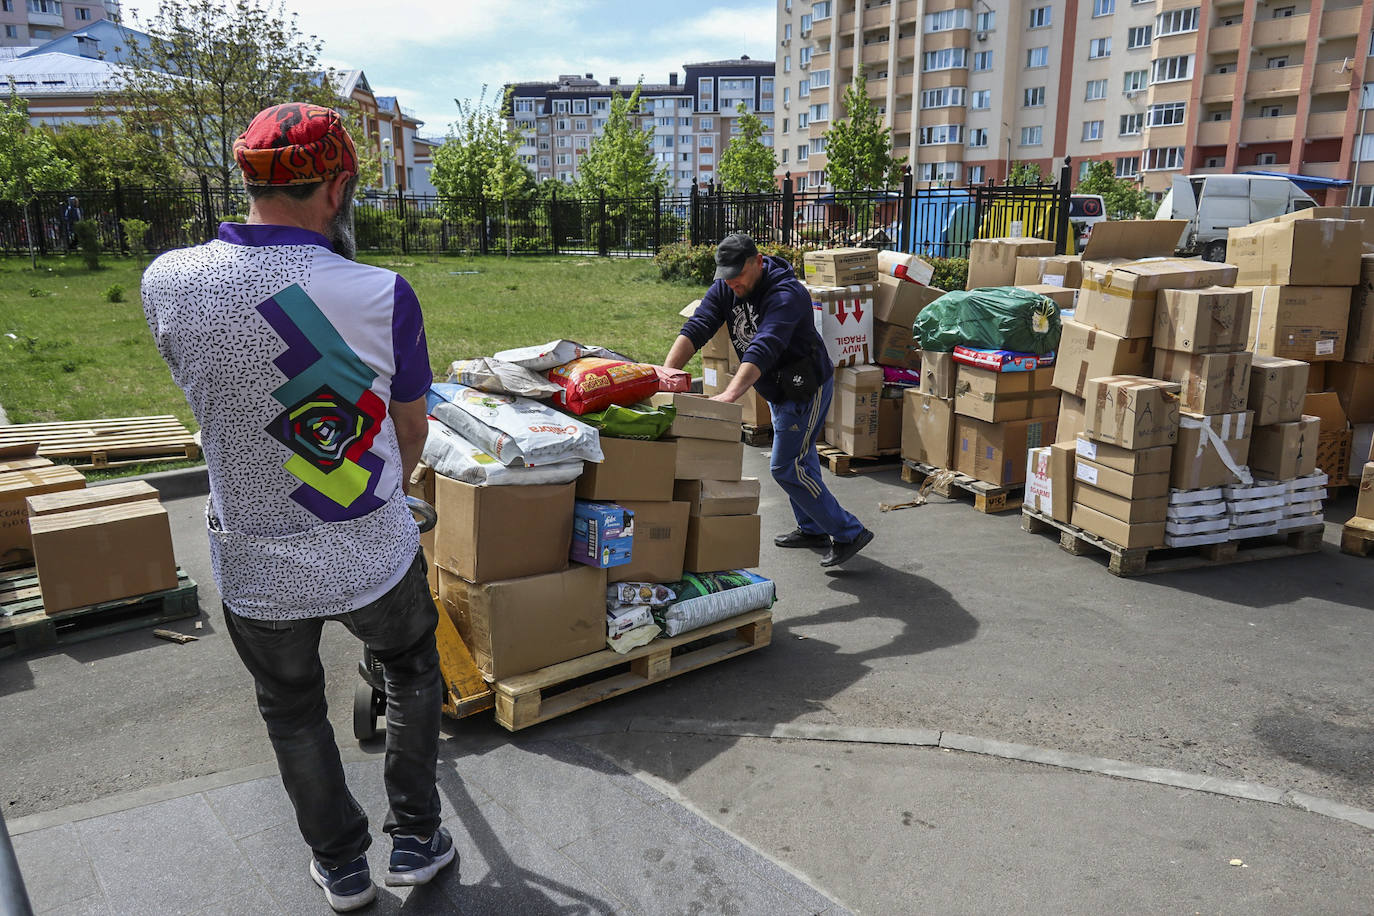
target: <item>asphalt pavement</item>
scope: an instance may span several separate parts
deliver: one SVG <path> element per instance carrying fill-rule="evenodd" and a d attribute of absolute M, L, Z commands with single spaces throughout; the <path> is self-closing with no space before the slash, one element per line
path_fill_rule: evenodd
<path fill-rule="evenodd" d="M 1354 507 L 1349 496 L 1329 506 L 1326 542 L 1318 555 L 1133 579 L 1112 578 L 1101 558 L 1068 556 L 1052 538 L 1021 532 L 1016 513 L 985 517 L 960 500 L 883 513 L 877 507 L 913 497 L 892 468 L 828 483 L 879 536 L 863 555 L 838 572 L 820 569 L 817 554 L 764 547 L 761 567 L 779 586 L 772 646 L 510 736 L 486 715 L 446 724 L 441 772 L 467 865 L 435 894 L 386 897 L 386 907 L 439 912 L 778 912 L 945 913 L 1028 912 L 1368 913 L 1374 908 L 1374 716 L 1367 701 L 1374 663 L 1374 565 L 1338 553 L 1339 525 Z M 175 627 L 202 639 L 181 647 L 137 631 L 0 663 L 0 692 L 11 714 L 0 721 L 0 801 L 42 912 L 224 912 L 237 894 L 292 913 L 312 892 L 280 792 L 248 679 L 224 636 L 204 543 L 202 498 L 165 488 L 179 561 L 201 584 L 202 617 Z M 192 860 L 174 857 L 145 882 L 120 881 L 119 845 L 154 858 L 157 818 L 208 826 L 225 856 L 243 856 L 252 880 L 178 898 L 164 887 L 181 881 Z M 361 783 L 377 788 L 377 747 L 359 748 L 349 735 L 358 646 L 340 627 L 329 629 L 323 644 L 334 726 Z M 791 527 L 785 500 L 765 481 L 764 532 Z M 47 856 L 75 841 L 90 861 L 53 878 Z M 766 456 L 750 448 L 747 472 L 767 478 Z M 229 792 L 252 800 L 232 818 L 221 803 Z M 701 860 L 687 879 L 664 865 Z"/>

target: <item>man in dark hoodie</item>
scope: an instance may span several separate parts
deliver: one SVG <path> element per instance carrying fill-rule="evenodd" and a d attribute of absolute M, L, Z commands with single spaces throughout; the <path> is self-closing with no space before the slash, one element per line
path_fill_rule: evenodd
<path fill-rule="evenodd" d="M 694 314 L 682 328 L 664 363 L 667 368 L 680 369 L 724 324 L 742 364 L 727 387 L 713 399 L 734 403 L 753 386 L 769 402 L 774 433 L 770 473 L 788 495 L 798 527 L 774 539 L 779 547 L 829 547 L 821 566 L 836 566 L 852 558 L 873 539 L 873 533 L 837 502 L 822 480 L 816 445 L 833 396 L 834 369 L 821 337 L 815 329 L 810 296 L 785 259 L 762 255 L 749 235 L 738 233 L 726 237 L 717 247 L 715 279 Z"/>

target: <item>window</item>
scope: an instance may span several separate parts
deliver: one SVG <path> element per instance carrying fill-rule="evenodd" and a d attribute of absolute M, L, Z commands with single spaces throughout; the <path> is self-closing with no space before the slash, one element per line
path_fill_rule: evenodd
<path fill-rule="evenodd" d="M 832 11 L 832 3 L 828 0 L 823 0 L 823 2 L 816 2 L 812 4 L 812 16 L 813 22 L 818 22 L 830 18 Z"/>
<path fill-rule="evenodd" d="M 824 88 L 830 86 L 830 69 L 812 71 L 809 78 L 809 84 L 811 88 Z"/>
<path fill-rule="evenodd" d="M 1130 114 L 1121 116 L 1120 123 L 1119 136 L 1132 136 L 1139 135 L 1142 130 L 1143 115 L 1138 114 Z"/>
<path fill-rule="evenodd" d="M 810 94 L 810 84 L 809 80 L 801 80 L 798 85 L 798 98 L 807 98 Z"/>
<path fill-rule="evenodd" d="M 919 132 L 919 145 L 935 145 L 955 143 L 961 143 L 963 139 L 962 125 L 943 125 L 921 128 Z"/>
<path fill-rule="evenodd" d="M 962 107 L 965 103 L 966 90 L 962 87 L 949 87 L 940 89 L 924 90 L 921 94 L 921 109 L 932 109 L 948 107 Z"/>
<path fill-rule="evenodd" d="M 993 66 L 993 51 L 982 51 L 975 53 L 973 61 L 973 72 L 983 72 L 990 71 Z"/>
<path fill-rule="evenodd" d="M 1029 21 L 1029 28 L 1032 29 L 1049 27 L 1052 22 L 1052 8 L 1049 6 L 1034 7 L 1030 10 Z"/>
<path fill-rule="evenodd" d="M 1042 127 L 1038 126 L 1032 127 L 1022 127 L 1020 137 L 1020 146 L 1039 146 L 1042 142 Z"/>
<path fill-rule="evenodd" d="M 797 117 L 797 126 L 799 130 L 807 128 L 809 121 L 809 115 L 805 112 L 800 112 Z"/>
<path fill-rule="evenodd" d="M 712 78 L 700 78 L 698 81 L 698 110 L 703 111 L 714 111 L 714 84 Z"/>
<path fill-rule="evenodd" d="M 1157 59 L 1152 62 L 1151 83 L 1157 83 L 1187 80 L 1191 78 L 1192 72 L 1193 54 L 1173 57 Z"/>
<path fill-rule="evenodd" d="M 790 119 L 786 117 L 782 118 L 781 131 L 785 133 L 789 132 L 789 123 Z"/>
<path fill-rule="evenodd" d="M 573 113 L 578 114 L 587 114 L 587 102 L 583 99 L 573 100 Z"/>
<path fill-rule="evenodd" d="M 81 7 L 76 7 L 75 10 L 77 20 L 87 21 L 91 20 L 91 12 L 89 8 Z"/>
<path fill-rule="evenodd" d="M 1023 102 L 1023 107 L 1029 108 L 1042 107 L 1045 105 L 1045 87 L 1036 87 L 1024 89 Z"/>
<path fill-rule="evenodd" d="M 1103 120 L 1084 121 L 1082 139 L 1084 142 L 1099 141 L 1103 138 Z"/>
<path fill-rule="evenodd" d="M 681 98 L 678 102 L 678 108 L 681 110 L 690 110 L 692 106 L 691 100 L 688 98 Z"/>
<path fill-rule="evenodd" d="M 571 154 L 567 153 L 561 153 L 556 156 L 557 165 L 567 165 L 571 164 Z"/>
<path fill-rule="evenodd" d="M 550 157 L 546 156 L 540 156 L 539 159 L 539 166 L 542 168 L 548 168 L 550 165 Z"/>
<path fill-rule="evenodd" d="M 799 49 L 798 62 L 800 67 L 804 69 L 810 66 L 812 58 L 813 50 L 811 46 L 807 45 Z"/>
<path fill-rule="evenodd" d="M 8 38 L 13 39 L 18 37 L 17 28 L 13 25 L 5 25 L 5 37 Z"/>
<path fill-rule="evenodd" d="M 562 136 L 557 138 L 556 139 L 556 145 L 560 148 L 568 148 L 571 142 L 569 137 Z"/>
<path fill-rule="evenodd" d="M 1092 39 L 1089 43 L 1089 59 L 1099 59 L 1109 57 L 1111 53 L 1111 37 L 1108 37 Z"/>
<path fill-rule="evenodd" d="M 1085 100 L 1088 101 L 1103 100 L 1107 97 L 1108 89 L 1108 79 L 1088 80 L 1086 89 Z"/>
<path fill-rule="evenodd" d="M 1129 156 L 1127 157 L 1118 157 L 1115 162 L 1115 174 L 1117 178 L 1133 178 L 1138 176 L 1140 163 L 1140 156 Z"/>
<path fill-rule="evenodd" d="M 1212 112 L 1209 120 L 1213 122 L 1225 122 L 1231 120 L 1231 114 L 1229 108 Z"/>
<path fill-rule="evenodd" d="M 1146 126 L 1153 127 L 1174 126 L 1184 124 L 1186 104 L 1181 102 L 1151 105 L 1146 111 Z"/>
<path fill-rule="evenodd" d="M 979 90 L 970 93 L 970 108 L 974 110 L 988 110 L 991 106 L 991 90 Z"/>
<path fill-rule="evenodd" d="M 554 105 L 554 109 L 555 113 L 568 113 L 569 109 L 569 105 L 567 100 L 555 100 Z"/>
<path fill-rule="evenodd" d="M 679 127 L 690 128 L 692 123 L 692 117 L 682 117 L 678 119 Z"/>
<path fill-rule="evenodd" d="M 1262 106 L 1260 110 L 1259 116 L 1263 118 L 1274 118 L 1282 116 L 1282 106 Z"/>
<path fill-rule="evenodd" d="M 804 162 L 809 160 L 809 146 L 806 144 L 797 145 L 796 152 L 796 157 L 798 162 Z"/>
<path fill-rule="evenodd" d="M 792 68 L 791 65 L 791 55 L 785 55 L 783 59 L 783 65 L 782 69 L 784 73 L 790 73 Z"/>
<path fill-rule="evenodd" d="M 969 28 L 969 15 L 970 11 L 967 7 L 926 14 L 924 18 L 924 32 L 931 33 Z"/>
<path fill-rule="evenodd" d="M 1081 182 L 1086 179 L 1094 163 L 1090 160 L 1081 160 L 1079 163 L 1079 171 L 1078 180 Z"/>
<path fill-rule="evenodd" d="M 1275 19 L 1284 18 L 1289 18 L 1295 16 L 1296 8 L 1291 5 L 1286 7 L 1278 7 L 1273 9 L 1271 18 Z"/>
<path fill-rule="evenodd" d="M 540 139 L 538 142 L 538 149 L 543 150 L 548 150 L 550 147 L 548 139 Z"/>
<path fill-rule="evenodd" d="M 1151 43 L 1152 31 L 1152 26 L 1146 26 L 1130 28 L 1128 32 L 1127 50 L 1146 47 Z"/>
<path fill-rule="evenodd" d="M 1374 109 L 1374 83 L 1364 83 L 1362 89 L 1361 98 L 1359 107 L 1363 110 Z"/>
<path fill-rule="evenodd" d="M 995 13 L 991 11 L 979 12 L 976 17 L 976 30 L 982 32 L 992 31 L 995 27 Z"/>
<path fill-rule="evenodd" d="M 1097 17 L 1109 15 L 1115 13 L 1115 0 L 1094 0 L 1093 7 L 1093 16 Z"/>
<path fill-rule="evenodd" d="M 812 122 L 826 122 L 829 118 L 829 103 L 822 103 L 810 106 L 809 113 L 809 120 Z"/>
<path fill-rule="evenodd" d="M 936 51 L 928 51 L 923 54 L 923 72 L 963 68 L 967 66 L 967 48 L 950 48 Z"/>
<path fill-rule="evenodd" d="M 521 99 L 516 99 L 514 103 L 514 111 L 518 114 L 534 112 L 534 99 L 523 98 Z"/>
<path fill-rule="evenodd" d="M 598 112 L 608 112 L 609 108 L 609 99 L 598 99 L 593 101 L 593 111 Z"/>
<path fill-rule="evenodd" d="M 43 13 L 57 15 L 61 15 L 61 5 L 60 0 L 28 0 L 28 8 L 30 12 Z"/>
<path fill-rule="evenodd" d="M 970 166 L 967 170 L 967 180 L 969 184 L 982 184 L 986 179 L 986 166 Z"/>
<path fill-rule="evenodd" d="M 1148 84 L 1148 70 L 1134 70 L 1125 72 L 1123 80 L 1123 92 L 1129 93 L 1143 91 Z"/>
<path fill-rule="evenodd" d="M 713 165 L 714 161 L 713 153 L 702 152 L 698 154 L 698 164 L 704 166 L 709 165 Z"/>
<path fill-rule="evenodd" d="M 13 0 L 0 0 L 0 11 L 9 12 L 13 12 Z"/>
<path fill-rule="evenodd" d="M 588 123 L 586 119 L 579 119 L 574 122 L 574 129 L 578 131 L 585 131 L 588 129 L 587 124 Z M 672 119 L 665 119 L 669 122 L 669 126 L 671 126 Z M 660 119 L 661 122 L 664 119 Z"/>
<path fill-rule="evenodd" d="M 1048 46 L 1032 48 L 1027 50 L 1027 61 L 1026 65 L 1027 69 L 1036 68 L 1048 67 Z"/>
<path fill-rule="evenodd" d="M 698 119 L 698 129 L 703 130 L 710 130 L 714 129 L 714 119 L 709 117 L 703 117 Z"/>
<path fill-rule="evenodd" d="M 1288 65 L 1288 56 L 1279 56 L 1277 57 L 1272 57 L 1267 59 L 1266 64 L 1266 69 L 1273 69 L 1286 68 Z"/>
<path fill-rule="evenodd" d="M 825 154 L 825 141 L 823 137 L 818 138 L 812 138 L 809 142 L 809 151 L 816 154 Z"/>
<path fill-rule="evenodd" d="M 987 128 L 977 128 L 969 131 L 968 138 L 968 146 L 971 148 L 985 148 L 989 145 L 988 132 Z"/>
<path fill-rule="evenodd" d="M 949 162 L 939 163 L 922 163 L 919 180 L 927 182 L 953 182 L 958 180 L 959 163 Z"/>
<path fill-rule="evenodd" d="M 1145 170 L 1174 170 L 1183 168 L 1184 158 L 1184 147 L 1162 147 L 1148 149 L 1145 153 Z"/>
<path fill-rule="evenodd" d="M 1355 186 L 1352 204 L 1358 206 L 1369 206 L 1374 205 L 1374 185 Z"/>
<path fill-rule="evenodd" d="M 785 148 L 780 151 L 780 164 L 787 164 L 788 162 L 789 150 Z"/>
<path fill-rule="evenodd" d="M 791 23 L 785 23 L 784 26 L 784 40 L 790 40 L 792 36 L 792 27 Z"/>
<path fill-rule="evenodd" d="M 813 18 L 811 14 L 805 14 L 801 16 L 800 27 L 800 34 L 804 37 L 811 31 Z"/>
<path fill-rule="evenodd" d="M 675 119 L 670 117 L 660 117 L 656 119 L 656 127 L 674 127 Z M 582 130 L 586 128 L 578 128 Z"/>
<path fill-rule="evenodd" d="M 699 148 L 703 150 L 709 150 L 713 147 L 715 138 L 710 136 L 698 136 L 697 139 Z"/>
<path fill-rule="evenodd" d="M 790 87 L 783 87 L 783 101 L 785 105 L 790 103 Z"/>
<path fill-rule="evenodd" d="M 1159 14 L 1156 18 L 1155 27 L 1155 37 L 1163 37 L 1176 34 L 1198 31 L 1199 7 L 1193 8 L 1178 9 Z"/>
<path fill-rule="evenodd" d="M 555 126 L 557 130 L 565 131 L 570 129 L 570 121 L 567 119 L 557 119 Z"/>

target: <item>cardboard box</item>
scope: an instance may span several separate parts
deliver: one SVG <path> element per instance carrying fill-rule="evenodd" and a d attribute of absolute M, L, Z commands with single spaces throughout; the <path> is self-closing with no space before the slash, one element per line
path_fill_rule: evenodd
<path fill-rule="evenodd" d="M 630 562 L 633 548 L 634 514 L 619 504 L 594 502 L 578 499 L 574 507 L 574 524 L 569 557 L 574 562 L 605 568 L 623 565 Z"/>
<path fill-rule="evenodd" d="M 677 444 L 676 466 L 673 474 L 676 479 L 740 480 L 742 476 L 744 446 L 742 441 L 727 442 L 718 440 L 684 438 L 675 440 Z"/>
<path fill-rule="evenodd" d="M 1073 472 L 1075 447 L 1073 443 L 1057 443 L 1053 445 L 1029 450 L 1025 494 L 1025 505 L 1066 524 L 1070 522 L 1075 484 Z"/>
<path fill-rule="evenodd" d="M 1044 296 L 1055 302 L 1061 310 L 1073 311 L 1076 307 L 1078 290 L 1070 288 L 1044 284 L 1029 284 L 1021 287 L 1029 291 Z"/>
<path fill-rule="evenodd" d="M 1075 504 L 1073 512 L 1073 525 L 1095 534 L 1120 547 L 1127 548 L 1146 548 L 1163 546 L 1166 523 L 1162 521 L 1131 524 L 1120 520 L 1088 506 Z"/>
<path fill-rule="evenodd" d="M 581 500 L 645 500 L 664 501 L 671 500 L 676 466 L 677 445 L 675 440 L 650 441 L 612 438 L 603 435 L 600 440 L 604 458 L 602 463 L 585 462 L 582 475 L 576 482 L 576 497 Z M 739 426 L 733 426 L 737 438 Z"/>
<path fill-rule="evenodd" d="M 1360 277 L 1352 292 L 1351 307 L 1348 322 L 1348 333 L 1344 358 L 1348 361 L 1366 363 L 1374 362 L 1374 254 L 1366 254 L 1361 258 Z M 1365 222 L 1368 233 L 1374 225 L 1374 218 Z"/>
<path fill-rule="evenodd" d="M 1325 378 L 1326 376 L 1326 367 L 1329 363 L 1323 362 L 1316 363 L 1308 363 L 1309 369 L 1306 390 L 1309 393 L 1321 392 L 1326 390 Z"/>
<path fill-rule="evenodd" d="M 863 457 L 876 455 L 879 447 L 879 406 L 883 385 L 883 374 L 880 368 L 872 366 L 837 368 L 831 414 L 833 439 L 827 438 L 828 442 L 852 456 Z"/>
<path fill-rule="evenodd" d="M 1142 475 L 1163 473 L 1170 470 L 1174 449 L 1170 445 L 1143 449 L 1128 449 L 1113 445 L 1092 441 L 1079 436 L 1075 441 L 1075 452 L 1078 459 L 1090 461 L 1101 467 L 1131 475 Z"/>
<path fill-rule="evenodd" d="M 912 369 L 920 369 L 920 351 L 912 332 L 913 325 L 922 310 L 942 295 L 945 291 L 888 276 L 880 276 L 874 293 L 873 360 L 879 364 Z"/>
<path fill-rule="evenodd" d="M 969 267 L 967 289 L 1015 285 L 1017 259 L 1022 257 L 1051 256 L 1055 254 L 1055 242 L 1026 237 L 1014 238 L 976 239 L 970 242 Z"/>
<path fill-rule="evenodd" d="M 1319 434 L 1317 451 L 1316 468 L 1320 471 L 1327 471 L 1332 478 L 1343 483 L 1348 473 L 1352 449 L 1352 430 L 1348 429 Z"/>
<path fill-rule="evenodd" d="M 874 322 L 874 361 L 879 365 L 916 370 L 921 369 L 921 352 L 918 343 L 912 335 L 911 327 Z"/>
<path fill-rule="evenodd" d="M 1166 478 L 1166 494 L 1149 498 L 1136 498 L 1124 497 L 1106 490 L 1079 482 L 1075 491 L 1075 503 L 1131 525 L 1165 521 L 1168 507 L 1167 484 L 1167 475 L 1158 475 Z"/>
<path fill-rule="evenodd" d="M 1282 481 L 1310 475 L 1317 469 L 1317 450 L 1321 422 L 1319 418 L 1304 416 L 1299 421 L 1256 427 L 1252 437 L 1249 459 L 1251 471 L 1257 479 Z"/>
<path fill-rule="evenodd" d="M 1161 473 L 1133 474 L 1109 468 L 1078 455 L 1075 462 L 1075 479 L 1079 485 L 1087 485 L 1128 500 L 1167 497 L 1169 486 L 1169 474 L 1167 469 Z M 1109 511 L 1099 506 L 1094 506 L 1101 511 Z"/>
<path fill-rule="evenodd" d="M 1305 360 L 1309 362 L 1340 361 L 1344 356 L 1351 300 L 1350 290 L 1341 287 L 1293 286 L 1252 287 L 1252 315 L 1247 348 L 1256 354 Z"/>
<path fill-rule="evenodd" d="M 1155 350 L 1153 377 L 1178 382 L 1181 387 L 1179 402 L 1181 409 L 1207 415 L 1228 414 L 1246 410 L 1248 403 L 1252 354 L 1245 351 L 1226 353 L 1185 353 L 1167 350 Z"/>
<path fill-rule="evenodd" d="M 1255 425 L 1254 412 L 1245 412 L 1208 416 L 1192 413 L 1181 413 L 1179 436 L 1173 454 L 1170 482 L 1173 488 L 1189 490 L 1229 485 L 1241 481 L 1236 471 L 1248 464 Z"/>
<path fill-rule="evenodd" d="M 709 358 L 702 358 L 702 372 L 703 394 L 708 398 L 723 391 L 732 376 L 732 370 L 726 361 Z"/>
<path fill-rule="evenodd" d="M 1303 219 L 1280 222 L 1265 222 L 1228 229 L 1227 260 L 1236 266 L 1238 273 L 1236 283 L 1248 286 L 1354 286 L 1359 280 L 1364 228 L 1360 222 L 1335 219 Z"/>
<path fill-rule="evenodd" d="M 688 572 L 713 572 L 757 567 L 759 563 L 761 528 L 760 515 L 739 516 L 694 516 L 689 519 L 684 568 Z"/>
<path fill-rule="evenodd" d="M 1139 375 L 1150 371 L 1151 339 L 1146 337 L 1126 338 L 1093 328 L 1074 319 L 1063 321 L 1061 340 L 1054 369 L 1053 386 L 1078 397 L 1084 397 L 1089 379 L 1117 375 Z"/>
<path fill-rule="evenodd" d="M 1041 271 L 1040 284 L 1078 290 L 1082 284 L 1082 255 L 1058 255 L 1044 259 Z"/>
<path fill-rule="evenodd" d="M 879 399 L 878 418 L 878 450 L 880 452 L 900 451 L 902 438 L 903 406 L 902 396 L 905 389 L 895 386 L 885 386 Z"/>
<path fill-rule="evenodd" d="M 1052 444 L 1055 440 L 1055 417 L 1050 417 L 991 423 L 968 417 L 956 417 L 954 470 L 997 486 L 1008 486 L 1024 483 L 1029 449 Z"/>
<path fill-rule="evenodd" d="M 1327 364 L 1326 369 L 1327 384 L 1337 395 L 1349 422 L 1356 424 L 1374 423 L 1374 364 L 1365 363 L 1341 362 Z"/>
<path fill-rule="evenodd" d="M 420 461 L 413 470 L 405 489 L 406 494 L 420 499 L 437 509 L 435 490 L 435 474 L 432 468 Z M 437 596 L 438 590 L 438 567 L 435 552 L 435 543 L 437 530 L 437 526 L 420 534 L 420 547 L 427 566 L 427 578 L 431 592 Z"/>
<path fill-rule="evenodd" d="M 50 615 L 66 610 L 176 588 L 178 578 L 167 511 L 153 499 L 142 499 L 132 502 L 49 514 L 29 519 L 33 553 L 45 613 Z"/>
<path fill-rule="evenodd" d="M 674 490 L 674 501 L 687 503 L 691 516 L 721 516 L 757 514 L 759 506 L 761 489 L 758 478 L 745 478 L 736 481 L 696 480 L 677 480 Z"/>
<path fill-rule="evenodd" d="M 1374 207 L 1346 206 L 1318 206 L 1295 211 L 1265 220 L 1259 221 L 1250 225 L 1291 222 L 1296 220 L 1319 219 L 1336 219 L 1354 221 L 1362 221 L 1362 241 L 1366 252 L 1374 251 Z"/>
<path fill-rule="evenodd" d="M 747 426 L 766 429 L 771 427 L 771 412 L 765 399 L 755 389 L 750 389 L 733 404 L 728 405 L 723 402 L 713 402 L 730 408 L 740 416 L 740 422 Z M 728 370 L 723 362 L 703 359 L 703 393 L 705 401 L 725 390 L 734 379 L 734 372 L 738 366 Z M 687 438 L 716 438 L 724 440 L 723 427 L 712 424 L 709 436 L 683 436 Z M 691 420 L 680 427 L 685 430 L 697 430 L 701 424 Z M 694 415 L 696 420 L 710 420 L 709 414 Z M 698 397 L 685 393 L 675 393 L 683 397 Z M 738 438 L 739 430 L 735 429 L 731 438 Z M 662 392 L 653 398 L 663 397 Z"/>
<path fill-rule="evenodd" d="M 1170 258 L 1175 254 L 1184 231 L 1188 224 L 1187 220 L 1154 220 L 1117 221 L 1111 220 L 1095 224 L 1084 249 L 1080 254 L 1085 278 L 1090 265 L 1101 267 L 1147 258 Z"/>
<path fill-rule="evenodd" d="M 683 574 L 690 504 L 686 502 L 628 501 L 619 504 L 634 514 L 634 524 L 632 552 L 628 563 L 608 569 L 608 582 L 622 581 L 668 583 L 680 581 Z M 684 484 L 703 483 L 683 481 Z"/>
<path fill-rule="evenodd" d="M 952 399 L 940 398 L 917 390 L 907 389 L 904 394 L 901 452 L 903 458 L 944 469 L 953 467 L 954 412 Z"/>
<path fill-rule="evenodd" d="M 53 492 L 27 497 L 27 507 L 30 518 L 62 512 L 135 502 L 142 500 L 159 500 L 159 492 L 144 480 L 127 480 L 80 489 Z"/>
<path fill-rule="evenodd" d="M 1043 283 L 1044 266 L 1051 256 L 1017 256 L 1012 284 L 1023 288 L 1032 285 L 1038 285 Z"/>
<path fill-rule="evenodd" d="M 565 570 L 541 575 L 476 584 L 441 569 L 439 596 L 483 676 L 491 682 L 596 652 L 606 646 L 606 570 L 577 564 Z"/>
<path fill-rule="evenodd" d="M 870 284 L 876 282 L 879 276 L 877 250 L 870 248 L 837 248 L 809 251 L 803 253 L 804 275 L 807 283 L 825 286 L 847 286 L 855 284 Z"/>
<path fill-rule="evenodd" d="M 1075 313 L 1075 321 L 1127 338 L 1154 336 L 1157 301 L 1161 290 L 1196 289 L 1214 286 L 1232 286 L 1237 272 L 1231 265 L 1203 261 L 1165 258 L 1158 260 L 1137 261 L 1102 268 L 1099 264 L 1086 269 Z"/>
<path fill-rule="evenodd" d="M 1243 349 L 1247 345 L 1253 295 L 1250 290 L 1215 286 L 1194 290 L 1163 290 L 1158 295 L 1153 343 L 1156 348 L 1189 353 L 1232 352 Z"/>
<path fill-rule="evenodd" d="M 1059 402 L 1059 391 L 1053 387 L 1054 367 L 1024 372 L 1003 373 L 959 364 L 956 371 L 955 410 L 957 414 L 991 422 L 1026 419 L 1036 416 L 1047 416 L 1056 412 Z"/>
<path fill-rule="evenodd" d="M 717 439 L 724 441 L 737 441 L 740 436 L 740 426 L 743 421 L 742 404 L 712 401 L 709 396 L 680 392 L 659 392 L 649 400 L 656 407 L 672 406 L 676 413 L 673 425 L 669 429 L 666 435 L 674 437 Z M 722 376 L 717 375 L 718 382 Z"/>
<path fill-rule="evenodd" d="M 1114 376 L 1089 380 L 1086 396 L 1085 438 L 1133 449 L 1142 449 L 1160 445 L 1171 445 L 1176 442 L 1179 424 L 1178 383 L 1133 376 Z"/>
<path fill-rule="evenodd" d="M 877 255 L 879 276 L 890 276 L 917 285 L 928 286 L 933 278 L 934 266 L 915 254 L 884 250 L 878 250 Z"/>
<path fill-rule="evenodd" d="M 440 518 L 435 530 L 435 565 L 475 583 L 514 579 L 558 571 L 566 568 L 572 535 L 575 483 L 532 486 L 476 486 L 435 474 L 435 507 Z"/>
<path fill-rule="evenodd" d="M 922 351 L 921 360 L 921 392 L 939 398 L 954 398 L 956 379 L 956 366 L 951 353 L 928 351 Z"/>
<path fill-rule="evenodd" d="M 85 488 L 85 478 L 76 469 L 63 465 L 54 466 L 10 471 L 0 476 L 0 567 L 27 563 L 33 555 L 28 520 L 27 498 L 49 493 Z"/>
<path fill-rule="evenodd" d="M 1374 461 L 1369 461 L 1364 465 L 1358 491 L 1355 515 L 1365 519 L 1374 521 Z"/>
<path fill-rule="evenodd" d="M 1302 361 L 1269 356 L 1255 355 L 1252 360 L 1247 406 L 1255 412 L 1254 423 L 1261 426 L 1294 421 L 1301 417 L 1311 365 Z"/>
<path fill-rule="evenodd" d="M 820 286 L 806 285 L 812 300 L 814 326 L 825 344 L 832 363 L 836 367 L 871 364 L 873 355 L 873 285 L 841 286 Z"/>
<path fill-rule="evenodd" d="M 1308 393 L 1304 396 L 1303 407 L 1303 415 L 1317 417 L 1320 422 L 1320 431 L 1324 433 L 1342 430 L 1347 427 L 1348 420 L 1338 394 L 1334 392 L 1322 392 L 1318 393 Z"/>
<path fill-rule="evenodd" d="M 1081 397 L 1062 391 L 1061 395 L 1057 426 L 1057 441 L 1062 442 L 1070 442 L 1081 436 L 1086 427 L 1086 401 Z"/>

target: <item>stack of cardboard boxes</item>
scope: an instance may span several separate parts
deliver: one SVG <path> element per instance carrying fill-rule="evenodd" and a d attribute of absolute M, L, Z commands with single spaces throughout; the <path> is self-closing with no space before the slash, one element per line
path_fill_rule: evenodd
<path fill-rule="evenodd" d="M 956 363 L 953 406 L 955 416 L 953 440 L 953 469 L 973 478 L 1000 486 L 1015 486 L 1025 481 L 1027 451 L 1054 442 L 1059 394 L 1053 386 L 1053 367 L 1028 371 L 1000 372 Z"/>

